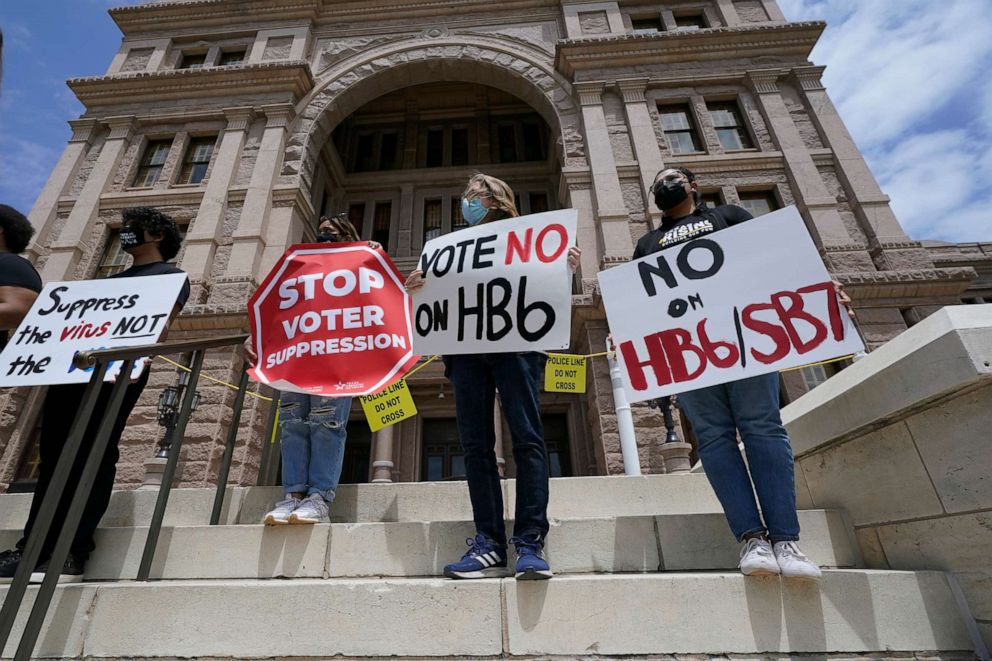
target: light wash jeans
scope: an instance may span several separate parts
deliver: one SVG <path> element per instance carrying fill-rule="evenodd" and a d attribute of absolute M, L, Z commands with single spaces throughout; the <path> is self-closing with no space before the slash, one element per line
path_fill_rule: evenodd
<path fill-rule="evenodd" d="M 308 496 L 318 492 L 328 502 L 332 501 L 342 472 L 348 419 L 352 402 L 351 397 L 333 398 L 282 391 L 279 406 L 279 423 L 281 435 L 282 459 L 282 485 L 285 493 L 304 493 Z"/>
<path fill-rule="evenodd" d="M 779 374 L 772 373 L 678 394 L 679 405 L 687 416 L 699 441 L 698 453 L 706 474 L 722 506 L 733 534 L 740 541 L 748 534 L 766 532 L 772 542 L 798 540 L 800 531 L 796 508 L 793 456 L 789 438 L 781 420 L 779 405 Z M 748 458 L 746 464 L 739 450 L 736 435 L 738 429 Z M 754 497 L 755 491 L 761 508 L 761 515 Z"/>

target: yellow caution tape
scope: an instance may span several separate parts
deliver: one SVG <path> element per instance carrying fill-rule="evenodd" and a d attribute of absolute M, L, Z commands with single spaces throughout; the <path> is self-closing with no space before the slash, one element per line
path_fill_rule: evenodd
<path fill-rule="evenodd" d="M 214 383 L 228 387 L 234 390 L 239 390 L 238 386 L 201 373 L 200 377 Z M 186 372 L 191 372 L 190 368 L 165 357 L 160 355 L 154 356 Z M 273 401 L 272 398 L 250 391 L 246 391 L 246 395 L 251 396 L 264 401 Z"/>

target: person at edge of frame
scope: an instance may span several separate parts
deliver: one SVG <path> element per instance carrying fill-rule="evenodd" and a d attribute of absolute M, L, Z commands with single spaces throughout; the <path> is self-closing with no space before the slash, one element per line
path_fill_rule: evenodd
<path fill-rule="evenodd" d="M 26 259 L 20 256 L 26 249 L 34 233 L 34 229 L 27 218 L 10 206 L 0 204 L 0 352 L 4 349 L 8 341 L 8 334 L 17 328 L 32 306 L 43 287 L 42 279 L 33 265 Z"/>
<path fill-rule="evenodd" d="M 281 390 L 279 401 L 279 425 L 281 442 L 283 498 L 262 518 L 265 525 L 329 523 L 329 506 L 333 502 L 343 468 L 348 420 L 352 404 L 352 397 L 329 397 Z M 344 212 L 320 218 L 315 242 L 322 243 L 354 242 L 360 240 L 359 234 Z M 244 345 L 245 355 L 254 367 L 258 359 L 249 336 Z M 369 247 L 377 250 L 382 245 L 370 240 Z"/>
<path fill-rule="evenodd" d="M 87 384 L 56 384 L 49 387 L 41 412 L 40 456 L 39 475 L 23 536 L 13 549 L 0 553 L 0 583 L 9 583 L 14 575 L 65 443 L 68 438 Z M 140 376 L 128 385 L 66 561 L 60 572 L 59 583 L 82 581 L 86 560 L 95 547 L 93 535 L 108 506 L 113 488 L 119 451 L 118 446 L 129 417 L 148 380 L 149 370 L 147 364 Z M 136 207 L 123 210 L 119 246 L 134 259 L 130 267 L 108 278 L 120 278 L 163 275 L 185 272 L 168 262 L 178 254 L 182 243 L 180 231 L 171 217 L 153 208 Z M 75 463 L 70 474 L 48 535 L 43 544 L 40 562 L 31 575 L 31 583 L 41 582 L 48 568 L 48 561 L 61 530 L 91 448 L 110 401 L 112 383 L 106 382 L 102 386 Z M 189 298 L 191 285 L 186 280 L 168 321 L 170 326 Z M 168 325 L 160 340 L 165 341 Z"/>
<path fill-rule="evenodd" d="M 798 545 L 800 530 L 797 511 L 791 443 L 780 417 L 779 373 L 770 373 L 680 393 L 678 399 L 681 410 L 688 418 L 699 441 L 698 453 L 708 479 L 722 506 L 730 528 L 741 546 L 739 567 L 743 574 L 750 576 L 776 575 L 814 580 L 821 577 L 821 569 L 801 551 Z M 702 201 L 694 174 L 686 168 L 667 168 L 656 175 L 651 190 L 656 205 L 663 213 L 661 225 L 638 239 L 632 260 L 753 219 L 747 210 L 735 205 L 721 205 L 711 209 Z M 852 318 L 851 301 L 838 282 L 834 282 L 835 291 Z M 738 446 L 738 430 L 747 456 L 746 465 Z"/>
<path fill-rule="evenodd" d="M 465 467 L 476 529 L 476 536 L 467 540 L 469 549 L 459 561 L 446 565 L 444 575 L 454 579 L 470 579 L 509 575 L 502 494 L 495 451 L 494 404 L 497 389 L 510 431 L 517 474 L 514 536 L 509 540 L 516 550 L 515 577 L 523 580 L 548 579 L 553 575 L 544 553 L 545 539 L 548 533 L 549 466 L 538 397 L 547 356 L 539 351 L 444 356 L 445 374 L 453 385 L 458 430 L 465 457 Z M 475 174 L 469 181 L 461 202 L 462 216 L 469 225 L 502 221 L 519 216 L 512 189 L 502 180 L 483 174 Z M 407 291 L 414 292 L 424 285 L 423 272 L 416 269 L 406 280 Z M 568 253 L 568 264 L 573 273 L 577 268 L 582 250 L 572 246 Z"/>

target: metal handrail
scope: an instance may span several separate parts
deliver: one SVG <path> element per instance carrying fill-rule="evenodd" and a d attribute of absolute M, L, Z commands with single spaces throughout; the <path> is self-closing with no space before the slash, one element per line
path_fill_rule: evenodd
<path fill-rule="evenodd" d="M 110 363 L 124 360 L 120 375 L 129 375 L 136 360 L 145 356 L 193 352 L 190 368 L 190 379 L 173 433 L 172 444 L 145 544 L 137 578 L 143 581 L 148 580 L 172 485 L 206 350 L 244 343 L 248 335 L 238 334 L 207 339 L 166 342 L 116 349 L 108 349 L 80 352 L 74 357 L 74 364 L 80 368 L 93 370 L 76 417 L 27 541 L 13 581 L 9 586 L 0 613 L 0 652 L 5 649 L 29 583 L 30 576 L 39 561 L 43 545 L 50 531 L 70 473 L 79 453 Z M 109 402 L 87 458 L 62 529 L 59 533 L 44 579 L 24 628 L 14 657 L 14 661 L 26 661 L 31 658 L 84 509 L 90 494 L 115 421 L 122 405 L 129 378 L 117 378 L 112 388 Z M 248 381 L 244 364 L 235 403 L 236 409 L 228 435 L 210 524 L 216 524 L 223 504 L 227 478 Z"/>

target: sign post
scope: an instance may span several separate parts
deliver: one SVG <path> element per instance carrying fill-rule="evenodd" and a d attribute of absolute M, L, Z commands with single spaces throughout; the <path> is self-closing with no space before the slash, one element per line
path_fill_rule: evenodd
<path fill-rule="evenodd" d="M 851 319 L 841 307 L 828 274 L 796 208 L 790 207 L 601 272 L 598 278 L 623 377 L 628 400 L 638 402 L 856 353 L 864 348 Z"/>

